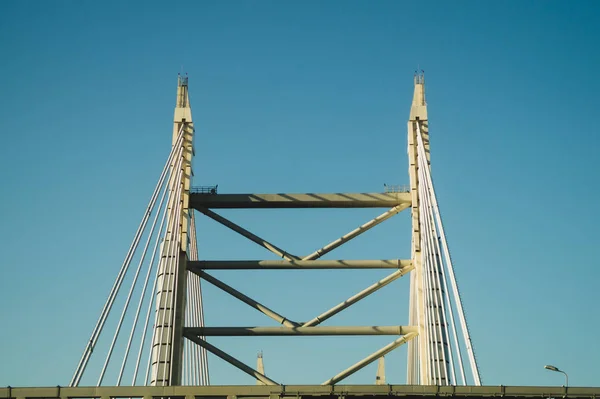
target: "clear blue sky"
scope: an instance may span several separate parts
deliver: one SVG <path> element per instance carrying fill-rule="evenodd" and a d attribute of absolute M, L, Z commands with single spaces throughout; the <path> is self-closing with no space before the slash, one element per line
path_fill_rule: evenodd
<path fill-rule="evenodd" d="M 595 118 L 600 107 L 600 3 L 593 1 L 486 1 L 434 2 L 368 1 L 90 2 L 0 2 L 0 175 L 3 189 L 0 198 L 0 283 L 0 386 L 67 385 L 125 254 L 170 147 L 177 72 L 188 72 L 196 133 L 195 184 L 219 184 L 220 192 L 381 192 L 384 183 L 407 183 L 406 124 L 412 93 L 412 75 L 418 65 L 426 71 L 434 178 L 485 385 L 561 385 L 563 376 L 542 369 L 549 362 L 569 372 L 572 385 L 600 385 L 598 211 L 600 188 L 599 127 Z M 252 365 L 258 350 L 264 350 L 267 374 L 285 383 L 319 383 L 391 340 L 378 338 L 321 340 L 311 337 L 297 340 L 221 339 L 211 341 Z M 298 320 L 309 318 L 373 282 L 385 273 L 337 272 L 218 273 L 225 281 Z M 377 215 L 378 211 L 252 212 L 236 211 L 223 214 L 292 252 L 308 253 Z M 410 256 L 409 214 L 403 214 L 331 254 L 339 259 L 401 258 Z M 404 281 L 391 285 L 335 320 L 335 324 L 406 324 L 408 284 Z M 199 217 L 201 258 L 269 258 L 269 254 L 213 222 Z M 204 287 L 207 325 L 268 324 L 268 319 L 209 287 Z M 211 356 L 211 377 L 214 384 L 253 384 L 252 379 Z M 405 382 L 405 350 L 387 356 L 389 382 Z M 373 383 L 374 365 L 349 379 L 348 383 Z"/>

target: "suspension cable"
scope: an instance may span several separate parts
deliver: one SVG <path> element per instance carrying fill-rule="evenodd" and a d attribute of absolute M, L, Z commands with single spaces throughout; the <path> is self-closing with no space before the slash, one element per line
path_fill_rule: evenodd
<path fill-rule="evenodd" d="M 159 265 L 157 271 L 157 281 L 158 279 L 158 274 L 162 272 L 163 276 L 163 285 L 165 281 L 168 283 L 168 274 L 170 270 L 168 267 L 171 261 L 170 250 L 173 236 L 173 232 L 175 221 L 174 215 L 177 210 L 177 205 L 179 202 L 179 197 L 175 190 L 175 186 L 181 186 L 175 182 L 179 182 L 181 174 L 180 167 L 171 171 L 176 174 L 176 178 L 173 184 L 169 187 L 170 193 L 169 192 L 170 199 L 167 214 L 167 226 L 164 239 L 161 246 L 161 256 L 159 260 Z M 158 350 L 159 356 L 164 334 L 165 311 L 162 312 L 162 320 L 159 321 L 158 317 L 159 313 L 155 311 L 155 318 L 152 343 L 152 347 L 148 355 L 148 361 L 146 373 L 146 382 L 148 380 L 152 359 L 152 354 L 154 351 L 154 337 L 158 337 Z M 165 298 L 164 309 L 168 308 L 168 296 Z M 152 294 L 157 296 L 156 300 L 159 300 L 158 295 Z M 160 336 L 157 335 L 160 328 Z M 157 307 L 162 305 L 157 303 Z M 164 266 L 160 265 L 164 262 Z M 165 247 L 165 241 L 167 244 Z M 160 299 L 162 300 L 162 294 Z"/>
<path fill-rule="evenodd" d="M 194 327 L 204 327 L 199 323 L 198 305 L 201 300 L 199 292 L 199 276 L 193 273 L 189 275 L 191 277 L 193 293 L 193 304 L 192 309 L 193 315 Z M 197 385 L 201 385 L 202 375 L 203 373 L 201 361 L 201 353 L 199 345 L 194 344 L 193 348 L 194 354 L 194 370 L 195 382 Z"/>
<path fill-rule="evenodd" d="M 181 246 L 183 243 L 181 239 L 181 230 L 182 224 L 179 223 L 180 219 L 188 216 L 183 213 L 183 200 L 182 198 L 184 190 L 183 184 L 181 184 L 179 188 L 179 198 L 176 227 L 175 232 L 175 244 L 173 248 L 173 273 L 169 275 L 172 276 L 173 282 L 171 286 L 173 287 L 173 294 L 171 297 L 171 306 L 172 310 L 170 316 L 170 322 L 167 328 L 167 331 L 172 343 L 175 339 L 175 316 L 177 312 L 177 308 L 181 305 L 176 299 L 179 294 L 179 284 L 180 274 L 179 272 L 181 256 Z M 174 371 L 172 366 L 174 362 L 174 358 L 175 354 L 172 348 L 169 354 L 169 381 L 172 382 Z M 166 368 L 163 369 L 163 382 L 166 377 Z M 186 276 L 187 270 L 182 273 L 184 279 Z M 185 173 L 183 164 L 182 167 L 182 173 Z M 165 351 L 169 348 L 165 345 Z M 187 256 L 185 253 L 183 256 Z"/>
<path fill-rule="evenodd" d="M 462 358 L 462 352 L 458 342 L 458 335 L 456 329 L 456 325 L 454 317 L 454 311 L 450 299 L 450 294 L 447 282 L 445 268 L 442 263 L 440 269 L 442 279 L 442 283 L 438 282 L 443 288 L 446 295 L 444 295 L 446 306 L 442 307 L 444 314 L 444 318 L 446 321 L 446 313 L 450 314 L 449 315 L 452 334 L 448 330 L 448 326 L 446 322 L 445 327 L 445 331 L 448 339 L 453 339 L 457 355 L 457 362 L 459 365 L 463 385 L 466 385 L 466 381 L 464 372 L 464 368 Z M 439 238 L 436 228 L 432 205 L 430 199 L 430 192 L 431 190 L 423 172 L 422 181 L 426 189 L 427 194 L 425 197 L 427 210 L 435 233 L 434 241 L 435 245 L 435 251 L 438 257 L 442 254 L 440 247 Z M 453 384 L 457 384 L 456 374 L 454 364 L 454 356 L 452 350 L 452 345 L 448 345 L 449 351 L 450 368 L 452 372 Z M 420 168 L 426 168 L 427 166 L 423 157 L 419 157 L 421 161 Z M 447 305 L 448 312 L 444 311 Z M 453 338 L 449 338 L 451 334 Z M 440 263 L 442 260 L 440 257 Z"/>
<path fill-rule="evenodd" d="M 441 376 L 441 371 L 439 361 L 437 342 L 438 338 L 436 328 L 438 317 L 434 317 L 434 311 L 436 311 L 437 307 L 434 295 L 434 289 L 432 281 L 433 270 L 435 266 L 432 259 L 429 244 L 429 237 L 430 233 L 426 224 L 426 214 L 420 212 L 422 247 L 422 254 L 425 259 L 424 263 L 425 267 L 425 287 L 427 295 L 427 299 L 429 303 L 427 307 L 429 321 L 428 322 L 428 327 L 430 354 L 428 362 L 435 361 L 435 364 L 431 364 L 432 369 L 433 383 L 438 386 L 437 381 Z M 419 186 L 420 194 L 420 198 L 424 198 L 424 188 L 421 183 Z"/>
<path fill-rule="evenodd" d="M 204 327 L 204 322 L 202 304 L 202 300 L 201 281 L 200 276 L 194 273 L 189 273 L 193 287 L 193 293 L 192 302 L 194 306 L 193 311 L 194 316 L 193 321 L 195 327 Z M 209 385 L 209 379 L 206 349 L 198 345 L 194 345 L 195 349 L 195 374 L 198 385 Z M 190 212 L 190 261 L 198 261 L 198 252 L 195 214 L 192 209 Z M 205 339 L 205 337 L 200 338 Z"/>
<path fill-rule="evenodd" d="M 194 304 L 193 308 L 194 318 L 194 323 L 196 327 L 204 327 L 204 326 L 201 320 L 201 313 L 202 299 L 200 287 L 200 278 L 197 274 L 193 273 L 191 275 L 194 287 Z M 190 217 L 192 235 L 191 239 L 192 247 L 190 258 L 193 262 L 199 260 L 198 256 L 197 235 L 195 214 L 192 210 Z M 198 378 L 197 381 L 199 385 L 203 384 L 204 376 L 204 372 L 202 362 L 202 347 L 198 345 L 194 345 L 195 352 L 196 366 L 195 371 Z"/>
<path fill-rule="evenodd" d="M 190 322 L 190 327 L 201 327 L 198 322 L 198 315 L 196 311 L 198 298 L 197 285 L 197 279 L 194 277 L 200 277 L 195 274 L 188 272 L 188 285 L 191 296 L 191 301 L 188 303 L 190 310 L 191 317 Z M 200 372 L 200 366 L 199 345 L 191 345 L 191 341 L 187 340 L 186 343 L 190 344 L 192 353 L 192 385 L 199 385 Z M 198 260 L 197 251 L 197 241 L 194 211 L 190 210 L 190 237 L 189 257 L 192 262 Z"/>
<path fill-rule="evenodd" d="M 175 204 L 179 202 L 179 198 L 175 192 L 175 185 L 181 186 L 175 182 L 180 182 L 181 173 L 180 166 L 180 160 L 172 169 L 170 173 L 175 173 L 175 179 L 169 188 L 169 199 L 166 212 L 167 214 L 167 225 L 165 233 L 165 238 L 162 243 L 160 250 L 159 268 L 157 270 L 157 275 L 156 280 L 158 280 L 158 273 L 160 273 L 160 262 L 166 262 L 165 267 L 163 270 L 163 276 L 168 273 L 167 267 L 171 258 L 169 257 L 169 253 L 165 251 L 165 247 L 164 243 L 166 240 L 170 244 L 170 235 L 173 231 L 175 220 L 172 215 L 176 212 Z M 153 347 L 148 354 L 148 362 L 146 372 L 146 377 L 145 381 L 149 381 L 148 380 L 152 358 Z M 154 323 L 153 338 L 158 332 L 159 327 L 158 312 L 155 312 L 155 321 Z M 159 349 L 162 344 L 162 334 L 158 343 Z M 165 309 L 169 303 L 165 301 Z M 164 311 L 162 323 L 164 323 Z M 170 250 L 170 245 L 166 246 Z M 161 335 L 162 333 L 162 324 L 161 327 Z"/>
<path fill-rule="evenodd" d="M 198 320 L 197 308 L 197 304 L 199 300 L 198 293 L 198 282 L 199 276 L 192 273 L 188 275 L 191 277 L 192 289 L 192 307 L 191 307 L 193 316 L 192 319 L 194 327 L 200 327 Z M 201 370 L 199 345 L 193 344 L 193 346 L 192 341 L 187 341 L 192 345 L 193 361 L 193 372 L 194 380 L 193 378 L 194 385 L 200 385 L 200 380 Z"/>
<path fill-rule="evenodd" d="M 193 348 L 189 345 L 189 341 L 184 340 L 184 347 L 186 352 L 185 357 L 186 355 L 186 385 L 193 385 L 194 375 L 193 371 L 194 365 L 194 361 L 193 356 L 195 347 Z M 187 292 L 187 296 L 185 313 L 186 315 L 185 319 L 186 327 L 193 327 L 193 314 L 192 310 L 193 304 L 193 289 L 190 277 L 188 273 L 188 279 L 186 288 Z"/>
<path fill-rule="evenodd" d="M 435 191 L 430 173 L 426 171 L 425 176 L 431 189 L 431 199 L 434 206 L 434 211 L 440 230 L 442 241 L 442 245 L 448 268 L 450 278 L 455 298 L 455 303 L 458 311 L 464 338 L 471 366 L 471 370 L 475 381 L 475 385 L 480 386 L 481 384 L 480 376 L 475 357 L 471 339 L 463 309 L 462 302 L 456 281 L 453 266 L 449 252 L 438 204 L 436 198 Z M 423 141 L 418 124 L 417 125 L 417 138 L 420 146 L 423 147 Z"/>
<path fill-rule="evenodd" d="M 185 253 L 181 252 L 181 246 L 185 244 L 187 247 L 188 241 L 184 243 L 181 236 L 183 223 L 183 221 L 177 224 L 177 245 L 174 249 L 174 256 L 176 256 L 176 260 L 174 274 L 172 303 L 171 322 L 169 323 L 170 329 L 168 332 L 171 338 L 172 343 L 175 339 L 175 322 L 177 312 L 183 310 L 178 308 L 184 305 L 175 299 L 181 294 L 185 295 L 186 292 L 180 293 L 181 285 L 180 279 L 187 280 L 188 271 L 178 272 L 181 266 L 180 261 L 182 257 L 188 258 L 187 251 Z M 180 209 L 177 215 L 178 221 L 184 218 L 188 218 L 187 223 L 187 231 L 189 232 L 189 209 L 185 210 L 184 211 L 183 196 L 186 190 L 182 181 L 179 192 L 180 200 Z M 169 357 L 170 365 L 169 370 L 170 372 L 169 381 L 173 380 L 174 371 L 172 366 L 175 360 L 175 356 L 177 356 L 172 349 Z M 182 164 L 181 167 L 182 173 L 186 174 L 189 167 L 191 171 L 191 165 L 187 164 Z M 186 240 L 189 239 L 189 233 L 186 236 Z M 166 373 L 166 367 L 163 372 Z M 181 146 L 185 146 L 183 142 Z"/>
<path fill-rule="evenodd" d="M 431 339 L 431 329 L 430 331 L 431 319 L 429 305 L 429 294 L 430 294 L 427 275 L 428 275 L 428 259 L 424 255 L 426 249 L 424 246 L 424 232 L 421 232 L 420 238 L 421 258 L 421 284 L 423 288 L 423 292 L 421 296 L 422 306 L 424 313 L 424 334 L 426 354 L 427 360 L 425 360 L 428 374 L 431 377 L 434 373 L 430 360 L 432 356 Z M 432 382 L 428 381 L 425 383 L 429 384 Z M 424 362 L 424 359 L 420 360 Z"/>
<path fill-rule="evenodd" d="M 419 342 L 423 337 L 418 336 L 408 342 L 408 352 L 407 383 L 412 384 L 419 380 L 418 354 Z M 420 325 L 418 314 L 419 312 L 419 308 L 417 304 L 416 293 L 416 280 L 417 276 L 415 271 L 410 273 L 409 304 L 409 321 L 410 325 Z M 411 253 L 411 259 L 415 259 L 414 243 Z"/>
<path fill-rule="evenodd" d="M 150 304 L 149 302 L 141 339 L 133 375 L 132 385 L 135 385 L 135 383 L 139 369 L 142 354 L 149 323 L 150 315 L 153 307 L 157 282 L 157 278 L 154 278 L 153 286 L 150 292 Z M 168 214 L 168 206 L 163 209 L 160 226 L 154 246 L 152 256 L 150 261 L 151 269 L 154 262 L 161 242 L 167 214 Z M 168 186 L 164 189 L 167 194 L 167 204 L 171 203 L 171 193 L 170 188 L 172 184 L 170 181 Z M 141 308 L 143 298 L 142 298 L 139 305 Z M 176 176 L 171 174 L 170 180 Z M 151 275 L 149 270 L 147 277 Z M 146 377 L 145 384 L 147 381 L 147 375 Z M 159 263 L 160 261 L 160 255 L 159 257 Z"/>
<path fill-rule="evenodd" d="M 153 282 L 153 285 L 149 295 L 150 299 L 143 329 L 142 330 L 142 335 L 134 369 L 132 381 L 132 387 L 135 383 L 139 369 L 141 358 L 148 328 L 149 320 L 154 301 L 157 282 L 156 277 Z M 165 207 L 162 212 L 161 221 L 155 242 L 148 272 L 147 279 L 151 276 L 151 273 L 161 240 L 165 224 L 167 212 L 167 208 Z M 143 300 L 143 294 L 137 307 L 141 308 Z M 168 187 L 165 188 L 165 192 L 169 192 Z M 167 199 L 167 203 L 169 203 L 169 199 Z M 145 382 L 147 382 L 147 378 Z"/>
<path fill-rule="evenodd" d="M 115 282 L 104 305 L 99 318 L 92 332 L 91 338 L 85 348 L 69 386 L 73 387 L 78 385 L 85 370 L 97 341 L 112 307 L 125 275 L 127 272 L 133 256 L 135 252 L 153 208 L 161 185 L 175 152 L 177 146 L 173 145 L 171 151 L 159 178 L 159 182 L 156 186 L 152 195 L 141 222 L 134 236 L 134 239 L 127 253 L 124 261 L 120 269 Z M 182 131 L 180 131 L 180 136 L 178 140 L 183 138 Z"/>
<path fill-rule="evenodd" d="M 126 315 L 141 269 L 143 265 L 148 247 L 153 234 L 158 214 L 157 211 L 153 222 L 137 268 L 135 273 L 120 317 L 111 343 L 103 366 L 96 386 L 100 386 L 102 382 L 113 351 Z M 162 175 L 163 178 L 160 182 L 161 187 L 163 183 L 165 175 Z M 118 386 L 120 383 L 121 373 L 118 378 Z"/>
<path fill-rule="evenodd" d="M 142 305 L 148 285 L 150 275 L 153 268 L 154 251 L 153 251 L 146 275 L 139 301 L 133 321 L 131 330 L 126 347 L 122 363 L 117 380 L 117 386 L 120 386 L 122 378 L 129 354 L 134 334 L 137 326 Z M 146 257 L 148 249 L 154 235 L 155 228 L 163 206 L 168 191 L 165 187 L 163 190 L 161 198 L 152 224 L 139 263 L 130 292 L 126 301 L 125 310 L 128 307 L 130 298 L 133 292 L 137 278 L 143 263 Z M 162 222 L 159 231 L 158 237 L 160 237 L 160 231 L 162 227 Z M 170 185 L 171 177 L 166 186 Z M 180 148 L 178 156 L 182 153 Z M 125 313 L 123 313 L 121 318 L 123 318 Z M 160 241 L 157 237 L 156 242 Z"/>
<path fill-rule="evenodd" d="M 182 170 L 180 161 L 177 165 L 177 178 L 172 191 L 176 193 L 173 197 L 174 205 L 169 215 L 169 227 L 167 231 L 168 243 L 166 253 L 163 247 L 163 253 L 166 254 L 166 261 L 164 256 L 161 260 L 165 262 L 165 266 L 163 272 L 163 279 L 166 283 L 167 290 L 171 287 L 172 281 L 173 270 L 176 270 L 179 259 L 174 257 L 174 254 L 177 254 L 177 246 L 180 246 L 179 239 L 179 229 L 178 216 L 181 212 L 180 208 L 181 200 L 181 183 Z M 158 347 L 159 359 L 161 357 L 165 327 L 166 316 L 167 312 L 163 310 L 160 324 L 155 323 L 155 327 L 154 332 L 156 337 L 160 327 L 160 335 L 158 335 Z M 173 300 L 170 304 L 169 301 L 173 295 L 167 295 L 165 299 L 165 309 L 171 309 L 169 317 L 169 322 L 171 322 L 173 317 L 172 313 Z M 162 378 L 163 384 L 166 379 L 166 363 L 163 369 L 163 374 Z M 165 356 L 167 355 L 168 345 L 165 345 Z M 157 382 L 160 377 L 158 375 L 158 362 L 157 367 Z M 167 326 L 167 336 L 171 333 Z M 169 368 L 173 365 L 170 362 Z"/>
<path fill-rule="evenodd" d="M 162 341 L 165 335 L 165 328 L 167 337 L 172 341 L 172 329 L 174 321 L 175 287 L 177 283 L 176 278 L 177 270 L 179 266 L 179 256 L 178 251 L 181 244 L 179 238 L 180 233 L 179 228 L 178 217 L 174 216 L 173 220 L 175 225 L 172 231 L 171 238 L 168 245 L 166 270 L 168 271 L 166 277 L 167 285 L 166 283 L 167 290 L 171 289 L 171 295 L 167 295 L 165 299 L 166 307 L 171 310 L 169 312 L 163 311 L 160 327 L 161 334 L 160 335 L 158 348 L 159 354 L 163 350 L 162 346 L 164 346 L 164 357 L 169 356 L 169 374 L 167 377 L 167 367 L 163 367 L 162 379 L 163 383 L 167 378 L 171 378 L 172 373 L 170 369 L 172 368 L 172 363 L 168 344 L 164 345 Z M 180 200 L 175 209 L 175 215 L 179 215 L 180 213 Z M 168 312 L 168 326 L 165 325 L 167 317 Z M 159 370 L 157 368 L 157 379 Z"/>
<path fill-rule="evenodd" d="M 433 276 L 436 266 L 432 257 L 430 245 L 430 232 L 426 230 L 422 237 L 427 241 L 423 244 L 427 252 L 427 287 L 429 303 L 430 321 L 429 326 L 431 337 L 430 345 L 432 353 L 430 360 L 434 360 L 435 364 L 431 366 L 434 368 L 434 385 L 441 385 L 442 369 L 440 362 L 439 344 L 441 340 L 438 329 L 440 323 L 438 309 L 438 304 L 436 299 Z"/>
<path fill-rule="evenodd" d="M 439 274 L 443 273 L 443 265 L 439 256 L 439 248 L 437 245 L 437 233 L 435 226 L 428 195 L 429 191 L 423 175 L 423 169 L 427 167 L 423 158 L 419 157 L 421 162 L 419 170 L 420 174 L 420 181 L 423 188 L 422 206 L 424 226 L 427 232 L 427 242 L 428 252 L 435 266 L 435 283 L 437 287 L 434 293 L 438 317 L 440 317 L 439 310 L 441 310 L 441 321 L 437 326 L 439 338 L 442 344 L 442 359 L 446 381 L 446 385 L 450 385 L 450 378 L 456 379 L 454 369 L 452 354 L 452 347 L 448 341 L 450 338 L 448 330 L 448 325 L 446 317 L 446 310 L 444 304 L 444 297 L 447 297 L 442 290 L 442 285 Z M 448 370 L 446 361 L 450 366 L 451 375 L 448 374 Z"/>
<path fill-rule="evenodd" d="M 423 303 L 425 302 L 419 301 L 418 288 L 414 288 L 413 292 L 414 304 L 416 309 L 416 313 L 417 325 L 422 326 L 420 325 L 426 326 L 424 307 L 420 306 L 425 304 Z M 419 337 L 419 342 L 416 349 L 414 354 L 415 362 L 414 367 L 418 371 L 419 381 L 424 377 L 420 359 L 421 357 L 421 352 L 420 347 L 422 346 L 421 341 L 427 342 L 426 332 L 425 330 L 425 334 Z M 418 287 L 418 282 L 419 276 L 415 273 L 411 273 L 411 278 L 415 279 L 410 281 L 413 287 Z M 416 259 L 416 251 L 413 247 L 412 254 L 412 259 Z M 422 262 L 422 255 L 421 257 L 421 264 Z M 422 271 L 422 264 L 421 269 Z"/>
<path fill-rule="evenodd" d="M 124 306 L 120 317 L 107 355 L 96 386 L 100 386 L 102 382 L 113 351 L 126 315 L 139 275 L 145 259 L 147 250 L 149 246 L 156 224 L 159 214 L 157 211 L 149 233 L 137 268 L 132 281 L 130 289 L 126 298 Z M 124 360 L 117 379 L 117 385 L 119 387 L 128 354 L 131 341 L 129 340 L 125 353 Z M 131 331 L 130 338 L 132 337 L 135 329 L 135 321 Z"/>
<path fill-rule="evenodd" d="M 431 226 L 430 223 L 434 220 L 429 218 L 433 216 L 430 211 L 431 209 L 429 201 L 429 193 L 428 188 L 427 181 L 425 177 L 425 170 L 429 170 L 424 157 L 425 156 L 422 150 L 419 155 L 420 161 L 419 167 L 420 177 L 422 184 L 421 186 L 423 187 L 422 197 L 424 201 L 425 209 L 427 209 L 427 214 L 428 218 L 427 229 L 431 230 Z M 443 266 L 439 269 L 443 270 Z M 433 243 L 430 240 L 430 245 Z M 435 224 L 433 227 L 435 228 Z"/>
<path fill-rule="evenodd" d="M 201 361 L 201 365 L 203 385 L 207 386 L 210 385 L 210 377 L 208 365 L 208 354 L 207 349 L 203 347 L 199 349 L 199 353 Z M 197 294 L 200 300 L 197 303 L 197 307 L 199 318 L 199 326 L 205 327 L 203 308 L 202 293 L 201 280 L 199 276 L 197 278 L 198 289 Z M 204 339 L 206 338 L 202 337 Z"/>
<path fill-rule="evenodd" d="M 435 287 L 431 293 L 433 299 L 436 317 L 436 324 L 433 326 L 436 338 L 442 344 L 441 357 L 444 371 L 442 374 L 442 364 L 438 368 L 439 385 L 443 385 L 441 383 L 442 376 L 446 376 L 446 385 L 448 380 L 445 351 L 443 344 L 445 343 L 442 328 L 442 321 L 445 327 L 445 313 L 443 307 L 443 303 L 440 303 L 441 295 L 441 290 L 439 282 L 439 272 L 440 268 L 439 259 L 436 255 L 432 237 L 434 230 L 431 223 L 430 214 L 428 211 L 427 190 L 425 184 L 420 184 L 422 197 L 421 208 L 423 226 L 426 232 L 425 236 L 427 241 L 426 244 L 427 252 L 431 265 L 430 276 L 430 284 Z M 439 364 L 440 349 L 436 344 L 436 361 Z M 420 169 L 420 174 L 423 174 Z M 442 312 L 440 315 L 440 308 Z"/>

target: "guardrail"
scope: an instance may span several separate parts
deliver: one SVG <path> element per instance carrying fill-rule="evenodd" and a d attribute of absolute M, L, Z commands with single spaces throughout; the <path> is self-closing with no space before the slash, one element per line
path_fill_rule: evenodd
<path fill-rule="evenodd" d="M 218 185 L 214 185 L 216 186 L 201 186 L 193 187 L 190 189 L 190 193 L 195 194 L 200 194 L 217 195 Z"/>
<path fill-rule="evenodd" d="M 316 385 L 239 386 L 153 386 L 85 387 L 12 387 L 0 388 L 0 399 L 41 399 L 58 398 L 63 399 L 86 398 L 114 399 L 121 398 L 137 398 L 150 399 L 155 398 L 208 399 L 278 399 L 319 398 L 389 399 L 394 397 L 407 399 L 432 398 L 475 399 L 482 398 L 525 399 L 546 399 L 551 398 L 592 399 L 600 397 L 600 387 L 516 386 L 430 386 L 408 385 L 338 385 L 330 386 Z"/>
<path fill-rule="evenodd" d="M 410 191 L 410 186 L 408 185 L 390 185 L 384 184 L 385 193 L 409 193 Z"/>

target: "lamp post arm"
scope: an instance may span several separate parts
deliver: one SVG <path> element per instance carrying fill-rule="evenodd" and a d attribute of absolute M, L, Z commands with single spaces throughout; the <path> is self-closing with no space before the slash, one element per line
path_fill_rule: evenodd
<path fill-rule="evenodd" d="M 566 379 L 566 387 L 570 386 L 569 385 L 568 378 L 568 374 L 565 372 L 561 370 L 558 371 L 562 373 L 565 375 Z"/>

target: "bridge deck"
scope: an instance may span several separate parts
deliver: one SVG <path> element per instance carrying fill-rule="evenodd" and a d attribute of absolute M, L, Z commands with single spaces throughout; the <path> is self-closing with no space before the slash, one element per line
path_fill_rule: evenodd
<path fill-rule="evenodd" d="M 178 397 L 186 399 L 208 397 L 212 399 L 243 398 L 282 398 L 297 399 L 301 397 L 360 398 L 367 396 L 372 399 L 387 399 L 391 396 L 414 399 L 426 397 L 481 398 L 501 397 L 506 399 L 537 398 L 600 398 L 600 387 L 573 387 L 507 386 L 441 386 L 395 385 L 337 385 L 333 386 L 311 385 L 291 385 L 265 386 L 257 385 L 239 386 L 196 386 L 150 387 L 141 386 L 99 387 L 78 387 L 74 388 L 62 387 L 14 388 L 0 388 L 0 398 L 59 398 L 63 399 L 74 398 L 123 398 L 137 397 L 146 399 L 152 397 Z"/>
<path fill-rule="evenodd" d="M 191 192 L 190 197 L 190 207 L 195 209 L 202 208 L 211 208 L 215 209 L 224 208 L 234 209 L 259 208 L 390 208 L 403 204 L 410 204 L 411 198 L 409 193 L 331 193 L 327 194 L 309 193 L 292 194 L 288 193 L 270 194 L 223 194 L 195 193 Z"/>

